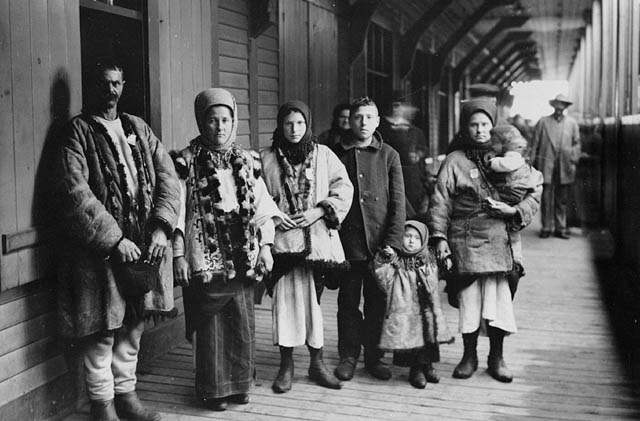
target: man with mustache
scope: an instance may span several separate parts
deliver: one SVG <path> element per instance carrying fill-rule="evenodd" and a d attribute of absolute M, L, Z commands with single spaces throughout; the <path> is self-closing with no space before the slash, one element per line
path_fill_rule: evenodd
<path fill-rule="evenodd" d="M 177 222 L 180 199 L 180 187 L 171 159 L 160 141 L 141 118 L 120 112 L 118 104 L 125 85 L 123 68 L 114 62 L 104 60 L 96 66 L 94 75 L 93 107 L 69 122 L 59 143 L 55 192 L 61 221 L 61 261 L 59 266 L 57 287 L 59 324 L 62 336 L 75 340 L 81 346 L 85 380 L 93 420 L 112 421 L 122 418 L 133 421 L 158 421 L 161 415 L 143 407 L 136 394 L 136 368 L 145 316 L 167 313 L 173 309 L 172 253 L 169 241 Z"/>
<path fill-rule="evenodd" d="M 364 348 L 365 369 L 373 376 L 386 381 L 392 376 L 389 367 L 380 360 L 385 353 L 378 347 L 385 312 L 386 298 L 384 292 L 379 289 L 369 265 L 377 251 L 389 247 L 400 250 L 404 233 L 405 211 L 405 191 L 399 154 L 387 144 L 376 130 L 380 123 L 378 108 L 372 99 L 365 97 L 352 101 L 350 109 L 351 134 L 340 139 L 333 149 L 344 165 L 354 188 L 353 204 L 342 224 L 339 232 L 346 256 L 351 265 L 347 278 L 342 280 L 338 298 L 338 343 L 340 362 L 335 371 L 335 376 L 342 380 L 349 380 L 353 377 L 362 344 Z M 364 318 L 359 309 L 361 290 L 364 297 Z"/>

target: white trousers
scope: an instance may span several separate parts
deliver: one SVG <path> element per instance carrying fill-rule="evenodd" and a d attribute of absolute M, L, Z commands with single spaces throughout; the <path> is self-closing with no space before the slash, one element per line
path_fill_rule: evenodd
<path fill-rule="evenodd" d="M 516 333 L 517 329 L 514 315 L 512 299 L 507 279 L 503 276 L 487 276 L 474 282 L 459 293 L 459 329 L 461 333 L 472 333 L 482 327 L 482 332 L 486 333 L 487 325 L 498 328 L 508 333 Z"/>
<path fill-rule="evenodd" d="M 85 346 L 84 357 L 85 380 L 89 399 L 97 401 L 105 401 L 113 399 L 115 394 L 127 393 L 135 390 L 136 378 L 136 370 L 141 336 L 144 329 L 144 320 L 130 327 L 124 326 L 120 329 L 94 335 L 89 344 Z"/>
<path fill-rule="evenodd" d="M 274 344 L 286 347 L 293 347 L 307 344 L 314 348 L 323 348 L 323 320 L 321 308 L 317 299 L 312 269 L 301 267 L 296 267 L 277 281 L 274 289 L 272 313 L 273 333 Z"/>

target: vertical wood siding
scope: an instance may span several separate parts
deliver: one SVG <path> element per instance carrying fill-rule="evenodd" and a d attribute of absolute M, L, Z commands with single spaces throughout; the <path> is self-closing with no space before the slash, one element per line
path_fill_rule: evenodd
<path fill-rule="evenodd" d="M 279 4 L 280 58 L 281 102 L 292 100 L 300 100 L 309 105 L 309 50 L 308 11 L 309 6 L 307 2 L 296 0 L 280 0 Z"/>
<path fill-rule="evenodd" d="M 228 90 L 235 96 L 238 107 L 239 119 L 237 133 L 237 141 L 242 147 L 250 148 L 249 110 L 249 53 L 248 46 L 249 42 L 248 33 L 249 24 L 248 19 L 248 6 L 246 0 L 220 0 L 218 9 L 219 59 L 219 86 Z"/>
<path fill-rule="evenodd" d="M 313 129 L 317 134 L 330 128 L 332 120 L 332 111 L 338 100 L 337 90 L 338 78 L 338 23 L 335 14 L 323 8 L 309 4 L 309 25 L 308 30 L 310 35 L 309 44 L 309 82 L 310 104 L 314 119 Z"/>
<path fill-rule="evenodd" d="M 278 26 L 272 24 L 267 30 L 256 39 L 258 50 L 257 49 L 258 95 L 258 111 L 259 121 L 258 125 L 259 135 L 259 145 L 262 147 L 270 145 L 272 134 L 276 127 L 276 120 L 279 103 L 279 95 L 280 85 L 279 81 Z"/>

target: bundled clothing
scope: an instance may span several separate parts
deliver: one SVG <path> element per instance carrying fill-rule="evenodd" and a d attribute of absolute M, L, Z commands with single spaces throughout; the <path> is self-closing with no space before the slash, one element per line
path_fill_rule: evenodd
<path fill-rule="evenodd" d="M 232 131 L 225 145 L 213 148 L 201 135 L 192 140 L 188 147 L 179 152 L 175 160 L 183 187 L 182 210 L 177 233 L 174 237 L 174 256 L 185 256 L 191 271 L 190 285 L 183 288 L 187 338 L 194 343 L 196 371 L 196 393 L 203 400 L 216 399 L 248 392 L 253 383 L 255 374 L 255 346 L 254 285 L 261 275 L 255 267 L 260 248 L 263 244 L 272 244 L 275 230 L 272 218 L 280 213 L 272 200 L 260 175 L 260 164 L 258 156 L 234 145 L 238 119 L 235 98 L 224 89 L 208 89 L 197 95 L 195 103 L 195 114 L 201 134 L 207 111 L 214 106 L 226 106 L 231 110 L 233 121 Z"/>
<path fill-rule="evenodd" d="M 413 365 L 410 356 L 425 363 L 439 361 L 439 343 L 447 343 L 452 340 L 442 311 L 438 289 L 438 280 L 437 265 L 428 245 L 428 231 L 425 225 L 416 221 L 407 221 L 405 226 L 414 228 L 419 232 L 423 241 L 422 246 L 418 251 L 410 252 L 404 248 L 391 257 L 378 252 L 373 262 L 374 273 L 379 286 L 386 294 L 386 310 L 380 340 L 380 349 L 398 351 L 394 355 L 394 363 L 404 366 Z"/>
<path fill-rule="evenodd" d="M 273 317 L 273 339 L 275 344 L 288 347 L 302 345 L 306 342 L 314 348 L 321 348 L 323 344 L 322 316 L 319 303 L 325 280 L 334 280 L 340 277 L 339 273 L 349 268 L 337 230 L 350 208 L 353 196 L 353 186 L 342 163 L 327 146 L 317 144 L 309 126 L 311 117 L 305 104 L 298 101 L 291 101 L 282 106 L 278 115 L 279 122 L 292 111 L 302 113 L 307 123 L 307 132 L 298 143 L 291 143 L 284 136 L 280 127 L 275 131 L 273 145 L 261 151 L 265 183 L 280 211 L 291 216 L 319 206 L 324 209 L 326 215 L 305 228 L 277 229 L 273 245 L 274 268 L 267 282 L 268 291 L 274 296 Z M 305 151 L 298 158 L 297 150 Z"/>

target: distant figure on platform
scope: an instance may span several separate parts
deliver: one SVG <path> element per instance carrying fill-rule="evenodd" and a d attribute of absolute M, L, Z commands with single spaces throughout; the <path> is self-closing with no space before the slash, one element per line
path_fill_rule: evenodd
<path fill-rule="evenodd" d="M 351 269 L 341 283 L 338 298 L 338 345 L 340 362 L 335 371 L 335 376 L 342 380 L 352 380 L 361 349 L 364 345 L 365 367 L 370 374 L 378 379 L 387 380 L 391 377 L 391 371 L 381 360 L 385 352 L 379 348 L 380 335 L 385 312 L 385 294 L 377 285 L 371 269 L 373 255 L 388 245 L 397 251 L 401 249 L 405 218 L 405 199 L 403 178 L 399 155 L 394 149 L 384 143 L 380 135 L 376 130 L 380 123 L 378 109 L 373 100 L 365 97 L 353 101 L 351 105 L 350 123 L 352 132 L 332 148 L 345 166 L 354 188 L 354 200 L 339 232 L 346 256 L 351 265 Z M 360 310 L 361 292 L 364 297 L 364 319 Z"/>
<path fill-rule="evenodd" d="M 435 256 L 428 246 L 428 230 L 425 224 L 414 220 L 406 221 L 402 249 L 397 252 L 388 246 L 377 253 L 374 262 L 374 272 L 380 288 L 387 294 L 387 303 L 380 341 L 380 349 L 394 351 L 393 364 L 410 368 L 409 383 L 416 388 L 425 388 L 428 382 L 438 383 L 440 378 L 432 364 L 439 361 L 439 342 L 451 343 L 453 338 L 449 333 L 441 307 L 438 286 L 439 277 Z"/>
<path fill-rule="evenodd" d="M 267 281 L 268 290 L 273 299 L 272 313 L 273 341 L 280 348 L 280 369 L 271 388 L 277 393 L 285 393 L 291 389 L 294 374 L 293 347 L 306 345 L 310 353 L 309 378 L 321 386 L 340 390 L 342 384 L 325 365 L 323 358 L 324 337 L 323 330 L 323 319 L 320 301 L 325 279 L 335 279 L 335 271 L 346 270 L 349 266 L 337 231 L 351 206 L 353 195 L 353 186 L 342 163 L 329 147 L 317 144 L 311 129 L 311 114 L 307 105 L 299 101 L 290 101 L 280 107 L 277 117 L 277 127 L 273 135 L 273 144 L 261 151 L 265 182 L 269 191 L 282 213 L 282 222 L 276 229 L 273 251 L 274 269 Z"/>
<path fill-rule="evenodd" d="M 548 102 L 554 108 L 554 112 L 551 116 L 542 117 L 536 125 L 531 154 L 533 165 L 544 175 L 544 189 L 542 195 L 542 229 L 540 233 L 540 238 L 548 238 L 553 231 L 555 236 L 564 239 L 570 239 L 570 232 L 567 225 L 567 210 L 570 192 L 575 179 L 576 167 L 581 155 L 581 148 L 579 128 L 577 123 L 572 117 L 564 115 L 564 110 L 573 103 L 565 96 L 560 94 Z"/>
<path fill-rule="evenodd" d="M 403 174 L 405 193 L 412 211 L 408 210 L 409 216 L 417 218 L 425 217 L 428 206 L 428 198 L 421 174 L 422 169 L 420 163 L 426 155 L 427 147 L 423 131 L 411 123 L 418 109 L 407 103 L 397 101 L 392 103 L 389 115 L 382 118 L 380 126 L 378 130 L 385 142 L 399 153 Z"/>
<path fill-rule="evenodd" d="M 95 108 L 74 118 L 68 123 L 64 137 L 60 143 L 56 196 L 59 201 L 64 237 L 57 243 L 63 250 L 58 276 L 58 312 L 63 336 L 83 339 L 84 376 L 91 406 L 91 415 L 94 420 L 109 421 L 123 419 L 143 421 L 160 421 L 160 414 L 144 409 L 136 394 L 136 369 L 145 316 L 171 311 L 174 306 L 170 240 L 178 218 L 180 193 L 179 182 L 169 155 L 146 123 L 138 117 L 121 112 L 117 107 L 125 84 L 123 68 L 114 62 L 105 61 L 97 65 L 95 76 Z"/>
<path fill-rule="evenodd" d="M 350 112 L 350 104 L 346 103 L 340 103 L 334 108 L 333 113 L 332 125 L 330 129 L 321 133 L 317 139 L 317 143 L 331 147 L 340 141 L 341 138 L 350 133 L 350 126 L 349 122 Z"/>
<path fill-rule="evenodd" d="M 471 377 L 478 367 L 477 343 L 479 332 L 489 336 L 490 348 L 487 364 L 489 374 L 498 381 L 511 383 L 513 376 L 503 359 L 503 347 L 504 337 L 517 331 L 512 302 L 514 292 L 511 288 L 511 278 L 515 268 L 509 232 L 517 232 L 529 224 L 538 209 L 540 193 L 539 189 L 529 192 L 517 204 L 509 205 L 502 200 L 489 178 L 486 158 L 491 149 L 491 130 L 497 118 L 496 105 L 488 99 L 478 98 L 462 102 L 460 126 L 463 137 L 462 149 L 449 153 L 439 170 L 436 187 L 429 208 L 429 227 L 438 260 L 450 270 L 446 277 L 449 302 L 459 309 L 459 329 L 463 336 L 464 350 L 462 358 L 454 370 L 453 377 L 463 379 Z"/>
<path fill-rule="evenodd" d="M 235 143 L 239 117 L 235 99 L 227 90 L 212 87 L 199 93 L 195 99 L 195 117 L 200 133 L 188 146 L 177 154 L 175 165 L 181 179 L 182 195 L 179 223 L 174 236 L 174 274 L 177 284 L 183 286 L 183 291 L 187 339 L 192 342 L 195 356 L 195 383 L 196 395 L 209 410 L 224 411 L 228 403 L 247 404 L 256 373 L 254 289 L 256 283 L 273 267 L 271 249 L 274 240 L 275 220 L 280 213 L 272 199 L 260 174 L 260 162 L 257 153 L 246 151 Z"/>

